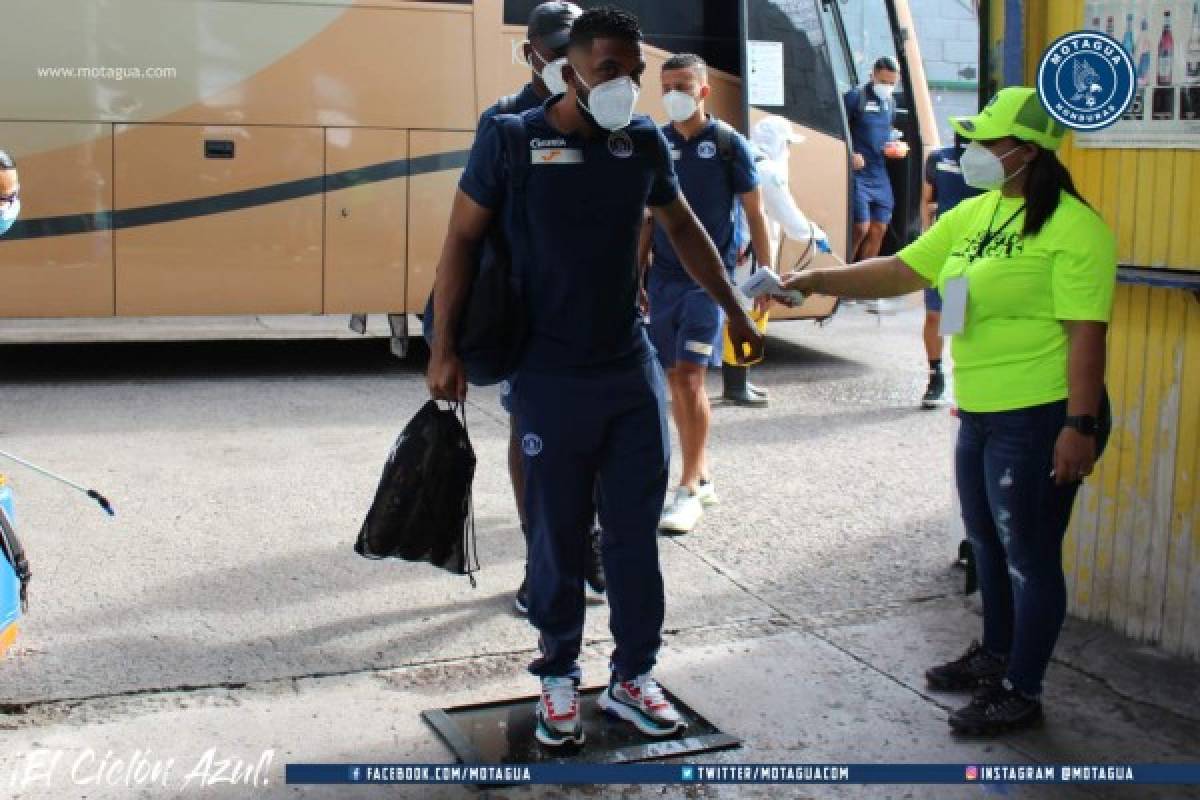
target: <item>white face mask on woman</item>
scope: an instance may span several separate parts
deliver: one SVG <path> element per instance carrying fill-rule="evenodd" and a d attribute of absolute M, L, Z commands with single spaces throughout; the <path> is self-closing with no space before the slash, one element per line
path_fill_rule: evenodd
<path fill-rule="evenodd" d="M 698 108 L 698 101 L 691 94 L 678 90 L 673 90 L 663 95 L 663 102 L 669 117 L 674 122 L 683 122 L 695 115 Z"/>
<path fill-rule="evenodd" d="M 639 94 L 639 88 L 629 76 L 617 78 L 597 84 L 594 88 L 588 85 L 584 79 L 576 73 L 580 83 L 589 90 L 586 104 L 582 99 L 578 101 L 580 105 L 600 127 L 610 131 L 621 130 L 629 125 Z"/>
<path fill-rule="evenodd" d="M 562 75 L 562 70 L 568 60 L 564 57 L 547 62 L 531 45 L 530 49 L 534 56 L 543 66 L 538 73 L 547 89 L 553 97 L 567 92 L 567 84 Z"/>
<path fill-rule="evenodd" d="M 999 157 L 977 142 L 970 142 L 959 159 L 964 181 L 970 186 L 984 190 L 998 189 L 1026 168 L 1028 163 L 1024 164 L 1011 175 L 1007 175 L 1002 159 L 1019 149 L 1019 144 Z"/>

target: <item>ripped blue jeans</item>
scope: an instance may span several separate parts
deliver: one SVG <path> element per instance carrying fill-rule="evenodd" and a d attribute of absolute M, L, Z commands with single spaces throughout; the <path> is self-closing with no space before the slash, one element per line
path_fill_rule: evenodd
<path fill-rule="evenodd" d="M 1017 690 L 1031 697 L 1041 696 L 1043 678 L 1066 615 L 1067 595 L 1062 563 L 1062 546 L 1079 483 L 1057 484 L 1052 476 L 1054 448 L 1066 415 L 1066 400 L 1012 411 L 980 413 L 961 411 L 955 462 L 957 485 L 965 527 L 974 551 L 984 610 L 983 645 L 990 653 L 1009 656 L 1007 679 Z M 1110 426 L 1106 404 L 1097 441 L 1098 454 L 1103 449 Z"/>

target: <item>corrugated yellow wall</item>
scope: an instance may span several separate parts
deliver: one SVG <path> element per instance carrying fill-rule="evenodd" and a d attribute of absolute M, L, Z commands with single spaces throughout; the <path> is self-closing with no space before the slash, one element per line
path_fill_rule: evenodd
<path fill-rule="evenodd" d="M 1110 334 L 1108 383 L 1114 406 L 1114 435 L 1097 471 L 1081 493 L 1064 554 L 1073 614 L 1106 623 L 1134 637 L 1157 644 L 1174 653 L 1200 657 L 1200 295 L 1186 290 L 1123 285 L 1118 288 Z M 1200 150 L 1099 150 L 1074 147 L 1069 137 L 1061 153 L 1084 196 L 1116 230 L 1122 266 L 1200 271 Z M 1084 0 L 1030 0 L 1026 4 L 1026 77 L 1031 82 L 1042 51 L 1054 38 L 1081 27 Z"/>

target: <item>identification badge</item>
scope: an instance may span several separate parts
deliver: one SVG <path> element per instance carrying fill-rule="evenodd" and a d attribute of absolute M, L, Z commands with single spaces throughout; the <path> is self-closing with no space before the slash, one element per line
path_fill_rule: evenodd
<path fill-rule="evenodd" d="M 950 336 L 958 334 L 964 330 L 968 295 L 968 277 L 960 276 L 947 281 L 941 291 L 942 297 L 942 309 L 939 333 L 943 336 Z"/>
<path fill-rule="evenodd" d="M 873 113 L 877 113 L 883 111 L 879 103 L 872 101 L 868 101 L 863 108 L 864 112 Z"/>

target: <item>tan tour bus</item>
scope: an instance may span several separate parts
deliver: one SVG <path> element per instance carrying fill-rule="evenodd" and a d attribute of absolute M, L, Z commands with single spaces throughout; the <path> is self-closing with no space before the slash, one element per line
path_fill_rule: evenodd
<path fill-rule="evenodd" d="M 456 181 L 466 159 L 479 111 L 529 78 L 519 50 L 532 0 L 5 0 L 3 20 L 9 35 L 0 53 L 0 146 L 16 159 L 21 174 L 22 217 L 0 242 L 0 317 L 42 322 L 48 335 L 62 320 L 103 340 L 113 320 L 136 320 L 218 318 L 254 320 L 275 315 L 386 315 L 402 351 L 408 316 L 424 309 Z M 921 156 L 937 139 L 907 4 L 902 0 L 605 0 L 638 14 L 647 33 L 650 68 L 639 110 L 665 120 L 656 83 L 658 65 L 672 52 L 697 51 L 713 65 L 716 113 L 743 130 L 762 114 L 782 114 L 806 138 L 791 148 L 792 189 L 799 206 L 829 232 L 835 251 L 846 254 L 850 171 L 842 92 L 865 79 L 876 56 L 894 55 L 903 68 L 899 123 L 914 154 L 893 167 L 899 209 L 888 244 L 892 249 L 916 233 Z M 813 297 L 804 308 L 779 314 L 820 320 L 833 312 L 833 300 Z M 783 266 L 801 250 L 785 242 Z M 753 70 L 747 93 L 741 76 Z"/>

